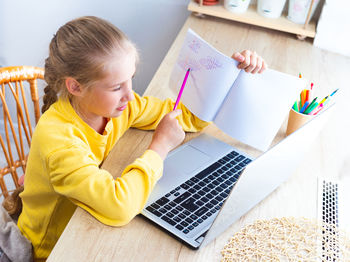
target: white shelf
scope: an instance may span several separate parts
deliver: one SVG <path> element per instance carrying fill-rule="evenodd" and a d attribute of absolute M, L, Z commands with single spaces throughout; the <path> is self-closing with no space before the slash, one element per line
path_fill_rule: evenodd
<path fill-rule="evenodd" d="M 316 33 L 316 21 L 311 21 L 304 29 L 304 25 L 298 24 L 292 22 L 286 18 L 286 14 L 282 14 L 281 17 L 275 19 L 271 18 L 267 18 L 258 14 L 257 11 L 256 5 L 250 5 L 248 9 L 245 13 L 239 14 L 231 12 L 224 8 L 222 4 L 211 6 L 201 6 L 193 0 L 191 0 L 188 6 L 188 10 L 193 12 L 222 18 L 240 22 L 254 25 L 272 29 L 291 33 L 302 36 L 314 38 Z"/>

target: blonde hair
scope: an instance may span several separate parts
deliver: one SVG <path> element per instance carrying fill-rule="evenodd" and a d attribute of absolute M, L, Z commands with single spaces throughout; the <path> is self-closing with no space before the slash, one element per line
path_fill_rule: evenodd
<path fill-rule="evenodd" d="M 104 76 L 104 70 L 106 61 L 120 52 L 126 52 L 133 51 L 135 55 L 136 61 L 138 61 L 138 53 L 134 44 L 127 38 L 125 34 L 112 24 L 100 18 L 92 16 L 85 16 L 71 21 L 60 27 L 51 41 L 49 48 L 49 56 L 45 61 L 45 81 L 48 83 L 44 90 L 45 93 L 43 99 L 42 114 L 57 100 L 59 96 L 70 98 L 70 94 L 65 87 L 65 80 L 68 76 L 73 78 L 86 88 L 90 87 Z"/>

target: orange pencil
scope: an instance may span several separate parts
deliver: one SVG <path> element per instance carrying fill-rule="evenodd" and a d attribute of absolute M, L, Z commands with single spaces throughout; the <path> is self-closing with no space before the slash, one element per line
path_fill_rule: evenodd
<path fill-rule="evenodd" d="M 301 105 L 302 107 L 305 103 L 305 99 L 306 97 L 305 92 L 306 94 L 305 90 L 306 92 L 305 88 L 303 91 L 302 89 L 301 96 Z"/>
<path fill-rule="evenodd" d="M 308 90 L 306 90 L 305 102 L 309 102 L 310 96 L 310 91 Z"/>
<path fill-rule="evenodd" d="M 304 94 L 303 89 L 300 94 L 300 98 L 301 106 L 303 106 L 304 102 Z"/>

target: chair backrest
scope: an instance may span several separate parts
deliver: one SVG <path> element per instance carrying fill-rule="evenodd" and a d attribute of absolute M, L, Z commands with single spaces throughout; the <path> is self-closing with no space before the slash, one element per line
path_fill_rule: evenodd
<path fill-rule="evenodd" d="M 38 122 L 40 115 L 40 110 L 38 90 L 37 79 L 44 79 L 44 69 L 36 67 L 26 66 L 10 67 L 0 68 L 0 111 L 2 106 L 3 115 L 0 113 L 0 141 L 3 153 L 0 168 L 0 181 L 1 193 L 0 197 L 7 197 L 10 192 L 5 182 L 10 181 L 14 184 L 15 188 L 19 187 L 18 179 L 21 174 L 24 174 L 34 125 Z M 30 93 L 33 107 L 29 107 L 27 103 L 27 98 Z M 3 116 L 1 120 L 1 115 Z"/>

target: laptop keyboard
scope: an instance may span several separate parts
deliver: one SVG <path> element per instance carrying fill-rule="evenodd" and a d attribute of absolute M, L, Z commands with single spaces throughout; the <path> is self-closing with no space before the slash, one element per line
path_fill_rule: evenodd
<path fill-rule="evenodd" d="M 213 164 L 162 197 L 145 208 L 147 210 L 185 234 L 187 234 L 205 220 L 217 214 L 245 166 L 253 160 L 242 155 L 235 151 L 233 151 L 228 154 Z"/>

